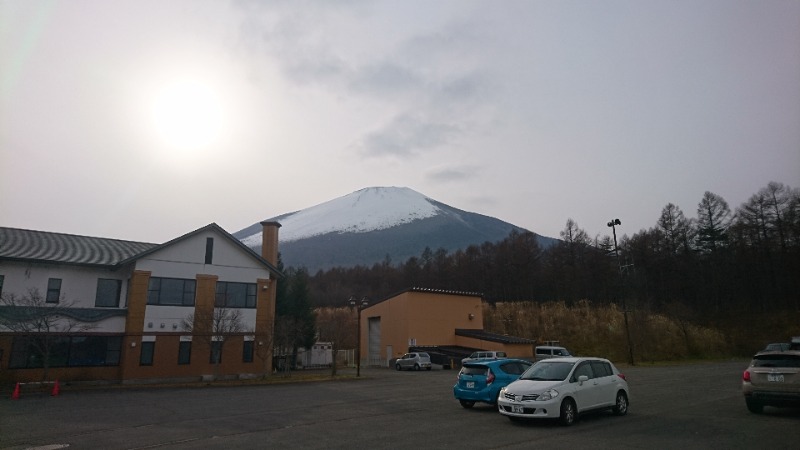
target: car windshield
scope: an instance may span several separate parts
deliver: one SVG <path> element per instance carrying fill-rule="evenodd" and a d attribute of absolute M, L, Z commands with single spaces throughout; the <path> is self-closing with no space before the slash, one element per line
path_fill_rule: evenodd
<path fill-rule="evenodd" d="M 753 367 L 783 367 L 800 368 L 800 356 L 783 354 L 776 354 L 772 355 L 757 355 L 753 361 Z"/>
<path fill-rule="evenodd" d="M 566 379 L 575 363 L 569 362 L 560 362 L 547 360 L 537 363 L 524 372 L 520 379 L 525 380 L 548 381 L 561 381 Z"/>

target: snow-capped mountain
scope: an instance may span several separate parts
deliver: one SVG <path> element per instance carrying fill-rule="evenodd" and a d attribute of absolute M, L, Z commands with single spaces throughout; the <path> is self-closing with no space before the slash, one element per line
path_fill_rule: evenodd
<path fill-rule="evenodd" d="M 370 187 L 297 212 L 285 214 L 265 220 L 281 222 L 279 238 L 281 256 L 285 266 L 306 267 L 311 272 L 338 266 L 347 267 L 358 265 L 370 266 L 389 258 L 394 264 L 403 262 L 413 256 L 419 256 L 426 247 L 436 250 L 443 247 L 449 252 L 475 245 L 503 240 L 513 229 L 522 232 L 526 230 L 491 217 L 456 209 L 404 187 Z M 232 234 L 255 251 L 260 253 L 262 228 L 259 222 Z M 544 248 L 551 245 L 554 239 L 538 236 L 539 242 Z"/>

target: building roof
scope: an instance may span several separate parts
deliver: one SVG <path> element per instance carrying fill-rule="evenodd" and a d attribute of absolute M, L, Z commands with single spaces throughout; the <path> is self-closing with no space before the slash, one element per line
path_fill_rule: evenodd
<path fill-rule="evenodd" d="M 536 341 L 530 339 L 487 332 L 481 329 L 456 329 L 454 333 L 458 336 L 468 337 L 491 342 L 496 342 L 506 344 L 535 344 Z"/>
<path fill-rule="evenodd" d="M 163 244 L 156 244 L 67 234 L 0 227 L 0 260 L 10 260 L 26 262 L 64 264 L 100 267 L 114 269 L 204 231 L 213 230 L 224 236 L 263 265 L 276 276 L 283 277 L 282 273 L 274 266 L 215 223 L 205 226 Z"/>
<path fill-rule="evenodd" d="M 54 263 L 99 266 L 114 266 L 143 252 L 159 246 L 155 244 L 57 233 L 0 227 L 0 259 L 46 263 Z"/>

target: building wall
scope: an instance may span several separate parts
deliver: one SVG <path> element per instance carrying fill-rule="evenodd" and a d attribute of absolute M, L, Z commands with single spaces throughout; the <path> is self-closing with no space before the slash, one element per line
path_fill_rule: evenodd
<path fill-rule="evenodd" d="M 115 279 L 121 281 L 121 291 L 118 309 L 124 309 L 127 292 L 127 283 L 131 275 L 133 267 L 129 266 L 116 271 L 106 269 L 62 264 L 34 264 L 11 261 L 3 261 L 0 265 L 0 274 L 4 275 L 3 292 L 4 296 L 12 294 L 18 297 L 27 296 L 31 289 L 36 289 L 43 299 L 47 296 L 49 278 L 57 278 L 62 280 L 61 287 L 61 297 L 62 303 L 71 303 L 74 308 L 94 308 L 96 299 L 98 279 Z"/>
<path fill-rule="evenodd" d="M 380 359 L 390 360 L 403 355 L 410 346 L 445 345 L 456 345 L 455 328 L 482 329 L 483 323 L 481 300 L 479 296 L 460 295 L 432 292 L 407 291 L 363 310 L 361 317 L 361 332 L 362 363 L 368 359 L 368 322 L 370 318 L 381 317 Z M 392 346 L 392 354 L 387 356 L 387 346 Z"/>

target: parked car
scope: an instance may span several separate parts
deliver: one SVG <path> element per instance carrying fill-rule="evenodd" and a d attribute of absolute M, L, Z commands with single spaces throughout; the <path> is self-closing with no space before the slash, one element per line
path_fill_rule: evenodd
<path fill-rule="evenodd" d="M 463 365 L 457 376 L 457 381 L 453 388 L 454 396 L 464 408 L 471 408 L 477 402 L 496 404 L 497 399 L 500 389 L 514 381 L 533 364 L 529 361 L 518 359 L 500 359 L 469 362 Z"/>
<path fill-rule="evenodd" d="M 431 370 L 432 366 L 429 354 L 424 352 L 415 352 L 413 353 L 407 353 L 395 361 L 395 368 L 399 371 L 403 369 L 414 370 L 420 370 L 422 369 Z"/>
<path fill-rule="evenodd" d="M 551 359 L 539 361 L 522 374 L 518 380 L 501 389 L 497 401 L 499 412 L 512 420 L 542 418 L 558 418 L 563 425 L 572 425 L 581 413 L 592 410 L 611 409 L 615 415 L 626 415 L 629 407 L 629 387 L 624 375 L 609 361 L 601 358 L 586 357 L 576 358 L 572 357 Z"/>
<path fill-rule="evenodd" d="M 800 350 L 787 350 L 785 351 L 767 351 L 757 353 L 753 358 L 748 368 L 743 372 L 742 381 L 742 389 L 748 410 L 757 414 L 763 412 L 763 406 L 784 407 L 800 406 Z"/>
<path fill-rule="evenodd" d="M 462 365 L 469 362 L 484 360 L 491 360 L 498 359 L 507 358 L 506 352 L 500 351 L 477 351 L 472 353 L 469 357 L 461 359 Z"/>
<path fill-rule="evenodd" d="M 535 358 L 537 361 L 550 358 L 568 357 L 572 356 L 566 348 L 559 346 L 543 345 L 545 346 L 537 346 L 535 349 Z"/>

